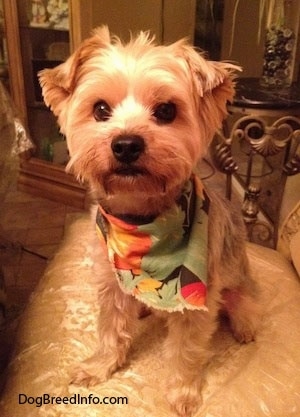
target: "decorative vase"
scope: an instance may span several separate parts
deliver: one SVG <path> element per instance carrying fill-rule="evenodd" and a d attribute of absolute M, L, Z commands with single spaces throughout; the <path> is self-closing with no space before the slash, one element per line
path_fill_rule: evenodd
<path fill-rule="evenodd" d="M 47 11 L 49 15 L 49 22 L 50 24 L 54 29 L 69 30 L 69 9 L 68 0 L 48 0 Z"/>
<path fill-rule="evenodd" d="M 267 19 L 267 23 L 263 63 L 263 71 L 261 79 L 261 86 L 269 88 L 286 88 L 290 86 L 292 82 L 293 71 L 295 56 L 296 35 L 294 27 L 295 25 L 293 13 L 293 7 L 294 0 L 275 0 L 275 7 L 271 10 Z"/>

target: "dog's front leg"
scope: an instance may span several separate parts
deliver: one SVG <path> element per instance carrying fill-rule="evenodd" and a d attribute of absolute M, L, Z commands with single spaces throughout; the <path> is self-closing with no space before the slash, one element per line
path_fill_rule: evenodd
<path fill-rule="evenodd" d="M 167 398 L 175 412 L 182 417 L 189 417 L 198 409 L 202 402 L 201 390 L 203 379 L 203 368 L 210 358 L 212 354 L 209 348 L 209 343 L 212 334 L 215 330 L 216 326 L 215 320 L 212 319 L 207 312 L 202 312 L 188 311 L 183 314 L 179 313 L 173 313 L 169 315 L 168 324 L 169 331 L 166 343 L 166 355 L 169 361 L 170 376 L 167 385 Z"/>
<path fill-rule="evenodd" d="M 139 306 L 132 296 L 128 296 L 121 291 L 114 277 L 111 277 L 110 282 L 107 282 L 99 292 L 100 304 L 99 335 L 99 349 L 94 355 L 78 365 L 73 372 L 71 383 L 78 385 L 92 386 L 107 380 L 117 368 L 121 367 L 125 363 L 128 350 L 131 344 L 132 336 L 134 325 L 137 319 Z"/>

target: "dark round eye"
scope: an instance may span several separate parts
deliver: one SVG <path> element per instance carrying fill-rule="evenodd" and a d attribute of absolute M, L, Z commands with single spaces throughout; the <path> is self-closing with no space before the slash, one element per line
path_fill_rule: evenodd
<path fill-rule="evenodd" d="M 154 109 L 153 115 L 157 120 L 158 123 L 167 124 L 173 122 L 176 117 L 177 113 L 176 105 L 174 103 L 170 102 L 165 102 L 167 103 L 161 103 L 157 105 Z"/>
<path fill-rule="evenodd" d="M 112 109 L 110 107 L 104 100 L 100 100 L 94 105 L 93 112 L 94 117 L 96 121 L 106 121 L 110 118 L 112 113 Z"/>

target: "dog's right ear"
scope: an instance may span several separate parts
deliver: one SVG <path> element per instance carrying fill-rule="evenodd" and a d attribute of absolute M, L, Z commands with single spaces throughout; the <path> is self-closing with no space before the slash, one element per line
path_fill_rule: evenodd
<path fill-rule="evenodd" d="M 105 25 L 94 30 L 91 37 L 85 40 L 73 54 L 63 63 L 52 69 L 45 69 L 39 72 L 38 76 L 42 90 L 43 97 L 46 105 L 50 107 L 54 114 L 59 117 L 60 114 L 69 96 L 71 95 L 76 84 L 77 75 L 79 67 L 83 65 L 85 61 L 102 48 L 106 47 L 111 42 L 109 30 Z"/>

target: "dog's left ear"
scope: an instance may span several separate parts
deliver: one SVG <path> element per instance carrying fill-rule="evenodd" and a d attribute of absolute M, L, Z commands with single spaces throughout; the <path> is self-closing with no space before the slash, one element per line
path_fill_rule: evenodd
<path fill-rule="evenodd" d="M 205 68 L 201 67 L 194 74 L 194 81 L 196 85 L 196 90 L 200 98 L 198 102 L 198 113 L 200 122 L 202 126 L 206 126 L 206 132 L 207 144 L 209 144 L 217 130 L 221 128 L 224 120 L 228 114 L 227 104 L 232 103 L 235 93 L 235 82 L 237 71 L 241 71 L 241 68 L 235 65 L 224 62 L 205 61 Z"/>
<path fill-rule="evenodd" d="M 198 109 L 200 123 L 207 128 L 207 138 L 209 142 L 216 130 L 221 127 L 222 122 L 227 114 L 227 103 L 232 102 L 235 92 L 235 84 L 236 72 L 241 71 L 241 67 L 227 62 L 218 62 L 206 60 L 202 54 L 197 51 L 183 40 L 171 45 L 174 49 L 174 53 L 179 58 L 183 58 L 191 78 L 193 93 Z"/>

